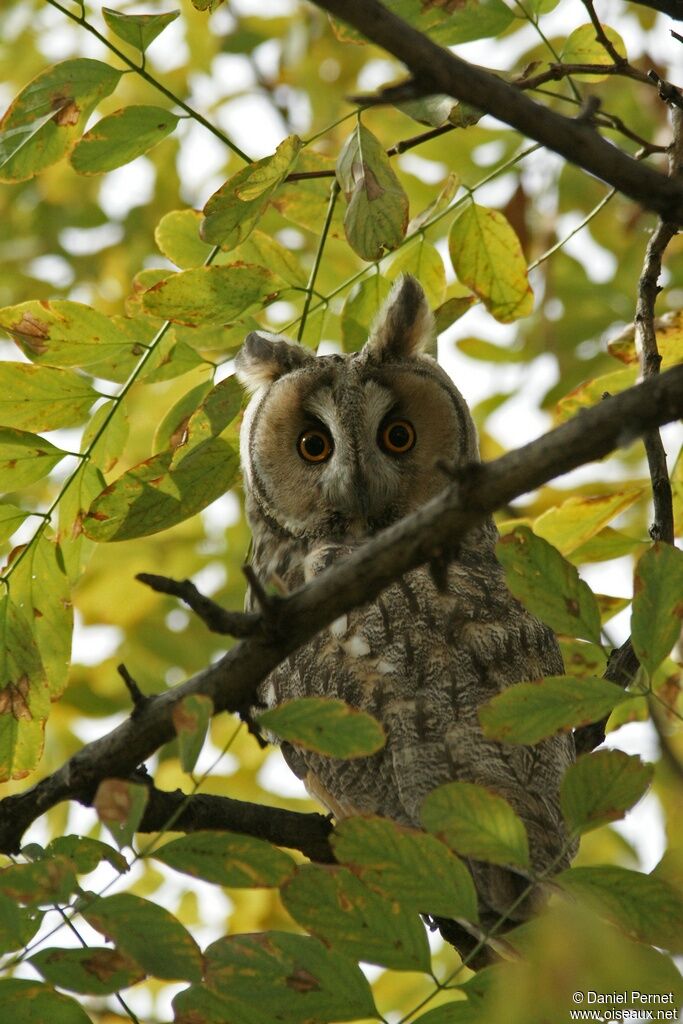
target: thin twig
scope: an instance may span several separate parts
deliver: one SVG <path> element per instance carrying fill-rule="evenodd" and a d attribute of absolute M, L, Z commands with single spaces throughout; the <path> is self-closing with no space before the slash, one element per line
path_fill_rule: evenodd
<path fill-rule="evenodd" d="M 253 613 L 230 612 L 201 593 L 189 579 L 178 581 L 168 577 L 149 573 L 139 573 L 136 578 L 156 592 L 178 597 L 193 610 L 212 632 L 240 637 L 250 636 L 254 633 L 260 621 L 260 615 Z"/>
<path fill-rule="evenodd" d="M 302 313 L 297 336 L 297 340 L 301 341 L 303 336 L 315 287 L 317 277 L 333 216 L 336 203 L 340 190 L 336 177 L 331 187 L 326 215 L 312 268 L 310 273 L 306 291 L 307 292 Z"/>
<path fill-rule="evenodd" d="M 659 373 L 661 358 L 658 348 L 655 324 L 655 309 L 664 252 L 677 231 L 677 224 L 661 220 L 648 242 L 639 282 L 635 319 L 636 344 L 640 351 L 642 378 L 646 379 Z M 653 539 L 674 543 L 674 529 L 672 493 L 664 449 L 659 430 L 653 430 L 643 436 L 652 486 L 654 517 L 650 532 Z M 673 137 L 670 152 L 670 176 L 681 178 L 681 166 L 683 159 L 683 112 L 675 105 L 672 110 Z"/>
<path fill-rule="evenodd" d="M 628 64 L 627 58 L 618 52 L 612 42 L 607 35 L 595 11 L 592 0 L 582 0 L 584 7 L 585 7 L 596 32 L 596 39 L 613 61 L 615 66 L 620 67 Z"/>

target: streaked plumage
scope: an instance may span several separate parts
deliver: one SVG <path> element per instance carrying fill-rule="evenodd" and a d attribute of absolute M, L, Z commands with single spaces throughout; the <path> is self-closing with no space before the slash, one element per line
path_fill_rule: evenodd
<path fill-rule="evenodd" d="M 342 762 L 283 745 L 286 761 L 313 794 L 338 817 L 356 813 L 379 814 L 409 825 L 419 825 L 420 804 L 434 787 L 454 779 L 488 785 L 511 803 L 527 825 L 534 866 L 542 870 L 557 854 L 565 838 L 558 801 L 559 780 L 574 756 L 573 738 L 562 735 L 532 747 L 502 746 L 483 739 L 477 717 L 478 706 L 510 684 L 564 671 L 555 636 L 511 596 L 493 551 L 497 533 L 490 519 L 465 538 L 448 570 L 445 591 L 438 590 L 427 567 L 416 569 L 386 589 L 377 600 L 340 618 L 270 674 L 259 695 L 268 706 L 299 696 L 336 696 L 380 719 L 388 735 L 386 747 L 371 758 Z M 277 579 L 290 590 L 311 579 L 375 532 L 418 508 L 445 487 L 437 459 L 461 465 L 478 460 L 476 432 L 468 407 L 450 378 L 423 350 L 432 338 L 433 324 L 421 287 L 407 276 L 396 285 L 362 351 L 345 356 L 316 356 L 294 342 L 262 334 L 250 334 L 238 358 L 238 374 L 253 394 L 243 423 L 241 444 L 248 514 L 253 534 L 253 566 L 263 581 Z M 472 864 L 484 916 L 504 910 L 518 891 L 519 880 L 501 868 Z"/>

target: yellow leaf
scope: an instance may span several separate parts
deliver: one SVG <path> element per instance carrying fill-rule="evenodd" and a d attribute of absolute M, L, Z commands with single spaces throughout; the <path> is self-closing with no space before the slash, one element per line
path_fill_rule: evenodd
<path fill-rule="evenodd" d="M 451 261 L 460 281 L 468 286 L 484 303 L 493 316 L 501 322 L 510 322 L 530 314 L 533 308 L 533 293 L 528 281 L 526 261 L 517 235 L 503 214 L 497 211 L 472 203 L 454 221 L 449 236 L 449 249 Z"/>
<path fill-rule="evenodd" d="M 587 497 L 571 497 L 561 504 L 548 510 L 536 519 L 534 526 L 534 532 L 554 545 L 565 557 L 594 536 L 615 517 L 633 505 L 643 495 L 643 488 L 638 488 Z"/>

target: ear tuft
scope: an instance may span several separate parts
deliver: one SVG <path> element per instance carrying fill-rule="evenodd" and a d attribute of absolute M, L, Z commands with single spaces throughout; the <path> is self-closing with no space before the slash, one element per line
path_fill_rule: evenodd
<path fill-rule="evenodd" d="M 398 279 L 376 319 L 365 347 L 369 354 L 380 361 L 394 361 L 414 358 L 422 353 L 430 344 L 434 337 L 434 319 L 421 286 L 414 276 L 405 274 Z"/>
<path fill-rule="evenodd" d="M 262 386 L 270 383 L 282 376 L 302 367 L 315 360 L 314 354 L 303 346 L 282 336 L 263 332 L 252 332 L 247 337 L 235 360 L 237 377 L 251 394 Z"/>

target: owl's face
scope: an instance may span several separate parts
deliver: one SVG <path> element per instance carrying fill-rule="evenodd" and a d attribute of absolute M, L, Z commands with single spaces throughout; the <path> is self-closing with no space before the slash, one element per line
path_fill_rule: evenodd
<path fill-rule="evenodd" d="M 452 382 L 431 358 L 422 354 L 434 328 L 422 289 L 412 277 L 402 278 L 389 298 L 363 350 L 352 355 L 315 357 L 310 351 L 286 339 L 255 333 L 248 337 L 238 357 L 238 375 L 255 392 L 244 417 L 241 444 L 246 487 L 263 515 L 281 530 L 296 536 L 326 537 L 356 542 L 415 510 L 444 488 L 446 480 L 436 466 L 438 459 L 460 463 L 477 459 L 475 431 L 467 406 Z"/>

